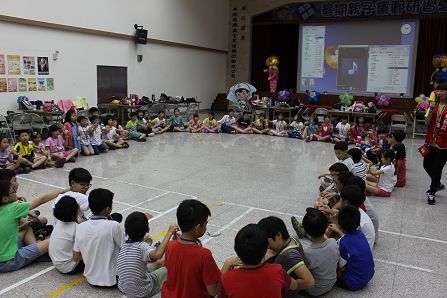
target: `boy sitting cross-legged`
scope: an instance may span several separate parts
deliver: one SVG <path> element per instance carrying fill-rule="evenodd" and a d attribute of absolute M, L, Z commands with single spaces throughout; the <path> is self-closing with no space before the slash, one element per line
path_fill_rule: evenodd
<path fill-rule="evenodd" d="M 290 290 L 296 290 L 298 286 L 298 282 L 288 276 L 286 272 L 281 265 L 264 263 L 264 257 L 268 248 L 268 243 L 267 236 L 259 226 L 255 224 L 249 224 L 241 229 L 236 235 L 234 248 L 238 256 L 242 262 L 242 266 L 222 275 L 221 282 L 221 289 L 219 294 L 219 298 L 233 297 L 238 298 L 280 298 Z"/>
<path fill-rule="evenodd" d="M 108 287 L 116 285 L 116 261 L 124 238 L 124 234 L 118 222 L 109 219 L 112 211 L 113 199 L 114 194 L 110 190 L 98 188 L 90 192 L 88 200 L 90 208 L 94 215 L 88 220 L 82 223 L 77 227 L 73 251 L 73 260 L 76 262 L 83 261 L 85 265 L 84 274 L 89 284 Z"/>
<path fill-rule="evenodd" d="M 169 273 L 162 289 L 162 298 L 192 297 L 197 298 L 208 298 L 217 294 L 221 274 L 226 272 L 239 263 L 235 258 L 228 259 L 224 264 L 221 271 L 218 268 L 209 249 L 203 248 L 199 239 L 206 233 L 207 228 L 208 218 L 211 214 L 209 208 L 204 204 L 197 200 L 192 199 L 182 201 L 177 210 L 177 220 L 182 233 L 178 240 L 170 241 L 166 248 L 165 259 L 165 265 Z"/>
<path fill-rule="evenodd" d="M 167 275 L 167 271 L 163 264 L 162 258 L 164 254 L 166 247 L 172 236 L 175 236 L 178 226 L 175 224 L 170 225 L 168 231 L 163 240 L 158 247 L 153 246 L 151 239 L 145 237 L 149 230 L 148 217 L 141 212 L 133 212 L 126 218 L 125 225 L 125 231 L 129 239 L 123 243 L 117 261 L 118 289 L 129 297 L 151 297 L 160 291 Z"/>

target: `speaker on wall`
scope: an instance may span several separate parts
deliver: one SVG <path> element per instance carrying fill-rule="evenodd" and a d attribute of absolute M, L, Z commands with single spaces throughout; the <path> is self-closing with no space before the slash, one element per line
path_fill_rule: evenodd
<path fill-rule="evenodd" d="M 135 30 L 136 28 L 135 39 L 135 43 L 140 44 L 146 44 L 147 42 L 147 38 L 148 30 L 143 29 L 143 26 L 138 26 L 136 23 L 134 26 Z"/>

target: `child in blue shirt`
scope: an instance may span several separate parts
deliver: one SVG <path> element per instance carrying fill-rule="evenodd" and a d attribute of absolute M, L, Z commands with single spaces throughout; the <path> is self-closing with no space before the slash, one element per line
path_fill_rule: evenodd
<path fill-rule="evenodd" d="M 317 133 L 319 128 L 315 118 L 313 117 L 311 117 L 307 126 L 305 127 L 303 136 L 306 140 L 306 142 L 310 142 Z"/>
<path fill-rule="evenodd" d="M 339 227 L 335 224 L 330 224 L 329 228 L 340 236 L 339 242 L 340 254 L 338 278 L 337 285 L 348 290 L 353 291 L 359 290 L 365 287 L 372 278 L 374 274 L 374 262 L 371 250 L 364 234 L 359 228 L 360 224 L 360 211 L 355 206 L 346 206 L 338 213 L 338 221 Z"/>

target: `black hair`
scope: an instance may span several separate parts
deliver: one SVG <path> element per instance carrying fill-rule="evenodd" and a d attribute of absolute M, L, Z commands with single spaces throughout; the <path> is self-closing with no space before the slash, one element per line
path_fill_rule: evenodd
<path fill-rule="evenodd" d="M 76 111 L 73 109 L 69 109 L 66 113 L 66 114 L 65 118 L 64 123 L 69 122 L 71 123 L 71 116 L 74 114 L 76 114 Z"/>
<path fill-rule="evenodd" d="M 344 163 L 338 162 L 329 167 L 329 171 L 332 172 L 339 172 L 337 173 L 345 172 L 349 172 L 349 170 L 347 166 Z"/>
<path fill-rule="evenodd" d="M 383 134 L 388 135 L 388 129 L 384 126 L 379 126 L 377 132 L 377 134 Z"/>
<path fill-rule="evenodd" d="M 348 155 L 350 155 L 354 163 L 359 163 L 361 161 L 362 157 L 362 151 L 358 148 L 355 147 L 350 149 L 347 152 Z"/>
<path fill-rule="evenodd" d="M 198 119 L 199 115 L 196 113 L 194 113 L 193 116 L 193 118 L 197 117 Z"/>
<path fill-rule="evenodd" d="M 107 189 L 98 188 L 91 191 L 88 197 L 88 200 L 90 209 L 95 215 L 99 213 L 105 209 L 109 207 L 112 208 L 114 193 Z"/>
<path fill-rule="evenodd" d="M 208 114 L 214 117 L 214 112 L 212 111 L 211 110 Z"/>
<path fill-rule="evenodd" d="M 176 111 L 180 112 L 179 108 L 175 108 L 174 110 L 174 114 Z"/>
<path fill-rule="evenodd" d="M 348 120 L 348 117 L 345 115 L 343 115 L 339 118 L 341 118 L 341 120 Z"/>
<path fill-rule="evenodd" d="M 192 230 L 195 226 L 203 224 L 207 221 L 208 217 L 212 215 L 209 209 L 206 205 L 199 201 L 194 199 L 188 199 L 190 200 L 185 200 L 181 202 L 177 209 L 177 214 L 176 212 L 177 220 L 178 224 L 182 232 L 188 232 Z"/>
<path fill-rule="evenodd" d="M 248 224 L 240 230 L 237 234 L 235 238 L 234 250 L 243 263 L 249 265 L 256 265 L 260 263 L 263 259 L 266 253 L 268 246 L 268 242 L 267 237 L 262 229 L 258 225 L 254 224 Z"/>
<path fill-rule="evenodd" d="M 358 117 L 356 120 L 356 124 L 357 124 L 361 123 L 359 121 L 360 118 L 364 119 L 364 117 L 362 116 Z"/>
<path fill-rule="evenodd" d="M 355 185 L 350 185 L 343 187 L 340 193 L 341 200 L 348 201 L 350 205 L 352 205 L 356 207 L 360 207 L 360 205 L 364 203 L 365 199 L 366 199 L 365 192 L 357 186 Z"/>
<path fill-rule="evenodd" d="M 80 183 L 78 182 L 90 183 L 92 179 L 92 177 L 89 171 L 83 168 L 73 168 L 69 173 L 68 180 L 69 178 L 69 184 L 71 187 L 71 183 L 72 181 L 76 182 Z"/>
<path fill-rule="evenodd" d="M 244 111 L 242 115 L 250 115 L 250 112 Z"/>
<path fill-rule="evenodd" d="M 137 113 L 136 112 L 132 112 L 129 114 L 130 118 L 137 116 Z"/>
<path fill-rule="evenodd" d="M 282 116 L 283 116 L 283 113 L 282 112 L 278 112 L 277 115 L 277 117 Z"/>
<path fill-rule="evenodd" d="M 61 221 L 66 222 L 72 222 L 77 220 L 77 218 L 79 206 L 77 202 L 73 197 L 67 195 L 60 198 L 60 199 L 56 204 L 53 210 L 53 213 L 54 217 Z"/>
<path fill-rule="evenodd" d="M 286 240 L 290 238 L 290 236 L 286 227 L 285 223 L 279 218 L 274 216 L 270 216 L 260 220 L 258 224 L 261 229 L 263 230 L 267 237 L 268 238 L 270 238 L 274 240 L 277 234 L 280 233 L 283 239 Z"/>
<path fill-rule="evenodd" d="M 444 81 L 440 83 L 439 84 L 437 88 L 437 90 L 442 90 L 447 91 L 447 81 Z"/>
<path fill-rule="evenodd" d="M 364 192 L 366 191 L 366 184 L 364 180 L 361 177 L 353 175 L 347 179 L 341 182 L 343 186 L 353 185 L 359 188 Z"/>
<path fill-rule="evenodd" d="M 393 150 L 389 149 L 388 149 L 384 151 L 382 155 L 383 158 L 385 158 L 393 160 L 395 159 L 395 154 Z"/>
<path fill-rule="evenodd" d="M 144 116 L 144 111 L 140 109 L 139 108 L 136 112 L 138 113 L 136 114 L 143 113 Z"/>
<path fill-rule="evenodd" d="M 234 114 L 235 110 L 233 109 L 229 109 L 228 112 L 229 113 L 233 112 Z"/>
<path fill-rule="evenodd" d="M 62 129 L 56 124 L 54 124 L 50 126 L 49 129 L 50 134 L 52 134 L 54 132 L 59 131 Z"/>
<path fill-rule="evenodd" d="M 89 118 L 90 122 L 96 121 L 94 120 L 99 119 L 99 116 L 95 115 L 93 115 Z"/>
<path fill-rule="evenodd" d="M 7 169 L 0 169 L 0 202 L 2 198 L 5 197 L 9 196 L 10 192 L 11 183 L 11 179 L 16 176 L 16 174 L 13 170 Z"/>
<path fill-rule="evenodd" d="M 260 112 L 259 117 L 264 117 L 265 119 L 265 113 L 261 113 Z"/>
<path fill-rule="evenodd" d="M 79 123 L 85 119 L 88 119 L 86 117 L 81 115 L 82 116 L 78 116 L 77 118 L 77 122 Z"/>
<path fill-rule="evenodd" d="M 347 143 L 343 141 L 344 142 L 339 142 L 334 145 L 334 151 L 338 150 L 343 151 L 347 151 L 348 149 L 348 145 Z"/>
<path fill-rule="evenodd" d="M 164 114 L 165 113 L 164 110 L 159 110 L 157 114 L 160 115 L 163 113 Z"/>
<path fill-rule="evenodd" d="M 325 233 L 329 223 L 325 215 L 319 210 L 315 208 L 308 208 L 307 207 L 305 216 L 303 218 L 302 223 L 305 230 L 307 234 L 314 238 L 323 236 Z"/>
<path fill-rule="evenodd" d="M 88 111 L 89 114 L 92 114 L 96 112 L 99 112 L 99 109 L 96 107 L 91 107 Z"/>
<path fill-rule="evenodd" d="M 129 237 L 132 240 L 139 240 L 144 238 L 145 234 L 149 232 L 149 225 L 148 220 L 145 214 L 141 212 L 135 211 L 137 212 L 133 212 L 129 215 L 127 217 L 125 221 L 125 232 Z"/>
<path fill-rule="evenodd" d="M 395 158 L 396 160 L 405 159 L 406 157 L 406 148 L 404 144 L 402 143 L 398 143 L 393 146 L 393 150 L 395 151 Z"/>
<path fill-rule="evenodd" d="M 37 136 L 41 135 L 41 132 L 39 131 L 34 131 L 31 133 L 31 137 L 33 141 Z"/>
<path fill-rule="evenodd" d="M 340 226 L 345 232 L 350 233 L 356 231 L 360 225 L 360 212 L 358 208 L 353 206 L 348 205 L 343 208 L 342 209 L 338 214 L 338 221 Z"/>
<path fill-rule="evenodd" d="M 29 135 L 30 134 L 28 130 L 23 130 L 25 131 L 20 131 L 19 136 L 19 137 L 24 133 L 28 134 Z"/>
<path fill-rule="evenodd" d="M 106 115 L 103 121 L 104 126 L 105 125 L 108 125 L 108 121 L 110 120 L 114 120 L 113 119 L 112 115 Z"/>
<path fill-rule="evenodd" d="M 406 135 L 404 131 L 402 130 L 396 130 L 394 131 L 393 131 L 392 135 L 395 140 L 400 143 L 405 139 Z"/>

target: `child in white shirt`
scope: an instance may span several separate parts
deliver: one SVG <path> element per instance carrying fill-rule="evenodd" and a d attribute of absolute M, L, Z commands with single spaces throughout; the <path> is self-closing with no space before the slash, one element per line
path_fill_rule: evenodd
<path fill-rule="evenodd" d="M 277 119 L 273 121 L 273 123 L 274 129 L 272 129 L 269 131 L 269 135 L 274 136 L 278 136 L 283 137 L 287 135 L 286 129 L 288 125 L 284 120 L 283 115 L 282 113 L 278 113 L 277 118 Z"/>
<path fill-rule="evenodd" d="M 220 131 L 224 133 L 228 133 L 230 134 L 235 133 L 235 130 L 233 126 L 235 126 L 236 122 L 236 120 L 234 116 L 235 112 L 233 109 L 230 109 L 228 114 L 223 116 L 219 121 L 217 121 L 220 126 L 219 132 Z"/>
<path fill-rule="evenodd" d="M 338 122 L 337 126 L 336 124 L 336 128 L 337 134 L 333 137 L 333 141 L 336 142 L 346 141 L 346 143 L 349 139 L 350 128 L 351 129 L 349 122 L 348 124 L 348 117 L 343 115 L 341 118 L 341 122 Z"/>
<path fill-rule="evenodd" d="M 113 125 L 113 119 L 110 115 L 108 116 L 107 116 L 104 122 L 105 126 L 102 133 L 102 137 L 104 141 L 104 142 L 109 148 L 111 150 L 119 149 L 124 148 L 128 148 L 129 146 L 127 142 L 126 142 L 121 138 L 120 137 L 117 132 L 117 128 Z"/>
<path fill-rule="evenodd" d="M 90 120 L 91 124 L 88 128 L 88 132 L 90 136 L 91 140 L 91 146 L 93 147 L 94 153 L 95 155 L 99 155 L 101 153 L 105 153 L 108 151 L 108 147 L 104 143 L 102 139 L 102 129 L 99 123 L 99 117 L 95 115 L 90 117 Z"/>
<path fill-rule="evenodd" d="M 86 156 L 94 155 L 96 153 L 95 152 L 91 144 L 91 137 L 88 131 L 88 128 L 89 122 L 87 118 L 83 116 L 79 116 L 77 119 L 78 124 L 79 122 L 78 131 L 80 139 L 81 148 L 82 152 L 81 153 Z"/>
<path fill-rule="evenodd" d="M 298 117 L 296 116 L 295 115 L 294 120 L 290 125 L 290 127 L 294 130 L 288 131 L 288 137 L 293 138 L 303 139 L 303 133 L 304 127 L 303 123 L 298 121 Z"/>
<path fill-rule="evenodd" d="M 378 196 L 385 197 L 390 197 L 395 185 L 397 181 L 397 175 L 393 162 L 395 155 L 394 151 L 389 149 L 384 151 L 382 155 L 382 165 L 379 171 L 371 167 L 369 171 L 370 175 L 367 176 L 366 187 L 367 192 L 371 193 Z M 379 176 L 379 178 L 376 177 Z"/>

